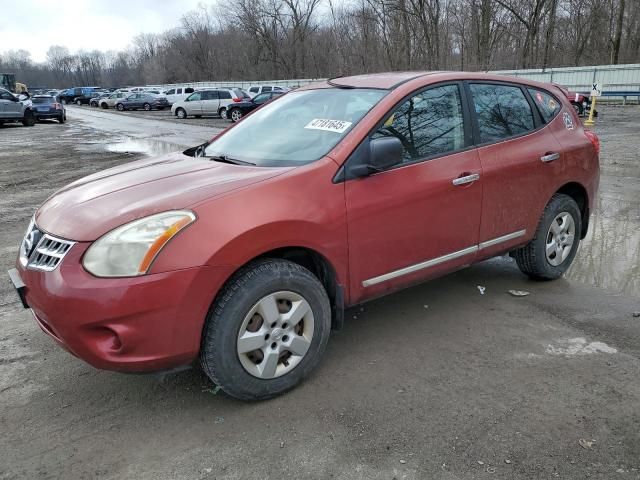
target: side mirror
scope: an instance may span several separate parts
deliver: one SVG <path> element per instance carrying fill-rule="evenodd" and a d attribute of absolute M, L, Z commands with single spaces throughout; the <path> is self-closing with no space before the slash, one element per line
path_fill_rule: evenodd
<path fill-rule="evenodd" d="M 347 178 L 353 178 L 364 177 L 387 169 L 399 164 L 402 162 L 403 146 L 400 140 L 395 137 L 382 137 L 367 141 L 368 145 L 364 142 L 355 152 L 354 164 L 348 167 Z"/>
<path fill-rule="evenodd" d="M 208 146 L 209 142 L 206 142 L 202 144 L 194 147 L 192 147 L 182 152 L 184 155 L 197 158 L 199 157 L 203 157 L 205 153 L 205 148 Z"/>

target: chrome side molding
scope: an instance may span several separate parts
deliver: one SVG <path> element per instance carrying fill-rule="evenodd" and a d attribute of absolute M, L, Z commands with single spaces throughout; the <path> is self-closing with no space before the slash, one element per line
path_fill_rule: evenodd
<path fill-rule="evenodd" d="M 483 242 L 479 244 L 441 256 L 412 265 L 375 277 L 362 281 L 363 287 L 368 287 L 396 278 L 428 268 L 474 253 L 478 251 L 526 235 L 526 230 L 525 229 L 514 232 Z"/>

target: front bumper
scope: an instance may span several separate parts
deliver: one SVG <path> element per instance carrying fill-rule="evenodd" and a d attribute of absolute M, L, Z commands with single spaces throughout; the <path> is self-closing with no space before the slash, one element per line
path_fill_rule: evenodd
<path fill-rule="evenodd" d="M 26 307 L 30 308 L 40 328 L 71 353 L 98 368 L 129 372 L 156 371 L 185 365 L 193 361 L 199 353 L 201 334 L 208 310 L 218 290 L 231 272 L 231 267 L 211 267 L 205 266 L 129 278 L 97 278 L 85 271 L 81 265 L 81 257 L 89 244 L 77 243 L 69 252 L 58 268 L 50 272 L 34 270 L 23 267 L 19 262 L 10 275 Z"/>

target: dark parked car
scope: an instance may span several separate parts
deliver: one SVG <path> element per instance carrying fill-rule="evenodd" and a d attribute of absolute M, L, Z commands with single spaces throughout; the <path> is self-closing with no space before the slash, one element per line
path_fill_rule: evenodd
<path fill-rule="evenodd" d="M 281 96 L 284 92 L 271 91 L 271 92 L 260 93 L 252 99 L 245 99 L 245 101 L 229 105 L 228 109 L 227 116 L 232 122 L 236 122 L 242 118 L 243 116 L 271 100 L 272 99 Z"/>
<path fill-rule="evenodd" d="M 120 100 L 116 103 L 116 109 L 120 111 L 143 109 L 147 111 L 154 109 L 162 110 L 167 107 L 169 107 L 169 103 L 166 97 L 144 92 L 142 93 L 136 93 L 132 94 L 127 97 Z"/>
<path fill-rule="evenodd" d="M 62 123 L 66 122 L 66 112 L 64 107 L 53 95 L 37 95 L 32 97 L 33 109 L 37 120 L 48 119 L 55 119 Z"/>
<path fill-rule="evenodd" d="M 59 95 L 60 101 L 64 104 L 77 103 L 77 100 L 80 99 L 80 104 L 88 104 L 90 99 L 95 93 L 97 87 L 74 87 L 61 92 Z"/>

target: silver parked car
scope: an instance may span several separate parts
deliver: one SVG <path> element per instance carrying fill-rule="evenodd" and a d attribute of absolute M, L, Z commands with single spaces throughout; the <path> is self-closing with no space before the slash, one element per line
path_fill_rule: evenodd
<path fill-rule="evenodd" d="M 194 92 L 185 99 L 174 103 L 171 108 L 172 113 L 179 118 L 186 118 L 193 115 L 197 118 L 202 116 L 217 115 L 224 119 L 230 104 L 245 101 L 251 99 L 246 91 L 238 88 L 221 88 L 213 89 L 205 89 Z"/>
<path fill-rule="evenodd" d="M 36 116 L 33 110 L 32 102 L 27 94 L 22 94 L 18 96 L 3 88 L 0 88 L 0 125 L 6 122 L 20 122 L 26 126 L 33 126 L 36 122 Z"/>

